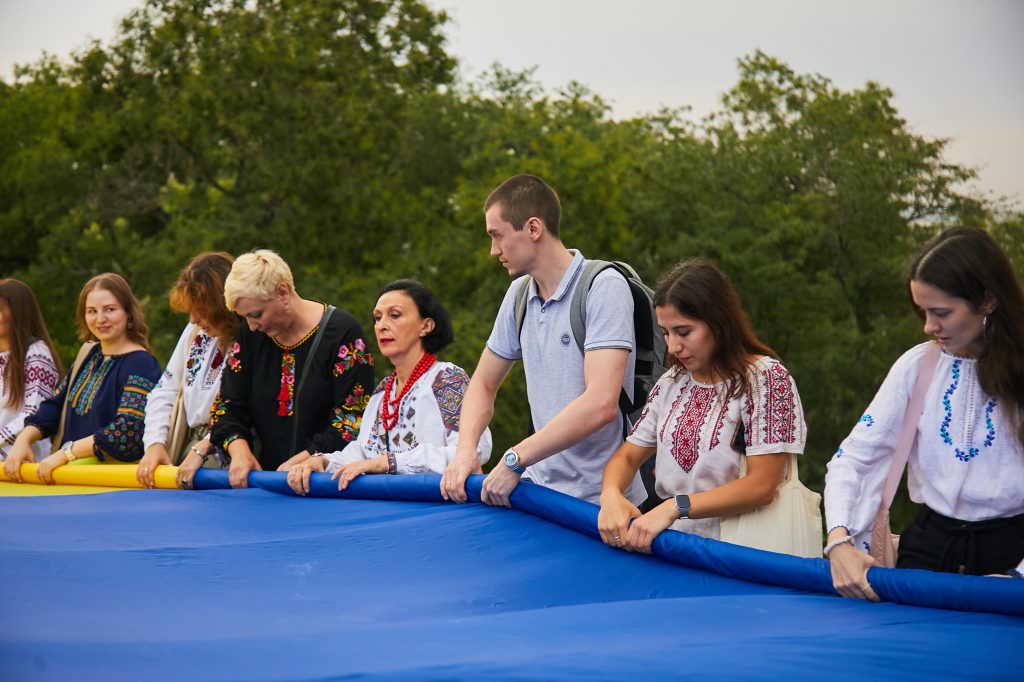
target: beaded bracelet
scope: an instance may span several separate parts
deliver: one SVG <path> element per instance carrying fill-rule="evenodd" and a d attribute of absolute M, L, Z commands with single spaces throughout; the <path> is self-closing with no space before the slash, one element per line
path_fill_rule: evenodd
<path fill-rule="evenodd" d="M 854 540 L 853 536 L 848 535 L 828 543 L 823 550 L 823 555 L 827 558 L 834 549 L 840 545 L 848 543 L 852 544 Z"/>
<path fill-rule="evenodd" d="M 388 474 L 397 474 L 397 460 L 394 453 L 393 454 L 390 450 L 386 453 L 388 462 Z"/>

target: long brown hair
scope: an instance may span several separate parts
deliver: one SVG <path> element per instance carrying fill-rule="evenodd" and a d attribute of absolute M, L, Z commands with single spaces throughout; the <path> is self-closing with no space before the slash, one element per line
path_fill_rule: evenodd
<path fill-rule="evenodd" d="M 36 298 L 28 285 L 16 279 L 2 279 L 0 283 L 0 297 L 8 306 L 8 334 L 9 358 L 3 370 L 3 381 L 8 390 L 7 407 L 13 409 L 20 408 L 23 403 L 26 383 L 25 361 L 29 346 L 36 341 L 41 341 L 46 345 L 57 368 L 58 374 L 62 374 L 63 370 L 59 356 L 55 349 Z"/>
<path fill-rule="evenodd" d="M 1018 440 L 1024 445 L 1024 293 L 1008 258 L 992 238 L 980 229 L 959 226 L 945 230 L 926 243 L 912 261 L 908 270 L 908 292 L 910 281 L 923 282 L 940 290 L 949 296 L 963 299 L 977 315 L 987 304 L 994 303 L 994 308 L 985 319 L 977 365 L 979 382 L 983 391 L 1003 403 L 1017 430 Z"/>
<path fill-rule="evenodd" d="M 120 275 L 108 272 L 93 277 L 84 285 L 80 293 L 76 313 L 76 319 L 79 330 L 79 338 L 83 341 L 95 340 L 87 325 L 85 317 L 86 299 L 89 293 L 98 288 L 110 292 L 118 301 L 127 313 L 128 323 L 126 332 L 129 339 L 145 348 L 148 352 L 153 353 L 148 338 L 149 331 L 141 305 L 135 296 L 128 282 Z"/>
<path fill-rule="evenodd" d="M 750 380 L 748 370 L 751 356 L 763 355 L 779 359 L 774 351 L 758 339 L 741 304 L 739 296 L 728 279 L 708 258 L 693 258 L 682 262 L 660 278 L 655 289 L 654 302 L 655 307 L 673 306 L 681 315 L 707 323 L 715 343 L 711 361 L 710 373 L 714 378 L 727 380 L 727 398 L 736 398 L 749 390 Z M 670 356 L 668 360 L 672 365 L 677 362 Z"/>
<path fill-rule="evenodd" d="M 224 283 L 235 260 L 233 256 L 225 252 L 204 252 L 192 259 L 179 275 L 169 294 L 169 302 L 172 309 L 180 313 L 193 313 L 214 327 L 219 333 L 217 339 L 222 349 L 226 348 L 238 333 L 239 317 L 226 308 L 224 293 Z"/>

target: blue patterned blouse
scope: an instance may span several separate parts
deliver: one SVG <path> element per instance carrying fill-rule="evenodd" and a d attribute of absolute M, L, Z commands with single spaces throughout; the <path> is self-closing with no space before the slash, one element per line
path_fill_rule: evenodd
<path fill-rule="evenodd" d="M 61 411 L 67 411 L 63 442 L 94 436 L 93 454 L 101 461 L 109 458 L 130 463 L 140 459 L 143 453 L 142 442 L 146 401 L 149 393 L 161 375 L 161 368 L 155 357 L 147 351 L 134 351 L 121 355 L 103 356 L 98 343 L 84 360 L 69 389 L 69 377 L 65 377 L 54 395 L 42 403 L 36 413 L 25 420 L 26 425 L 35 425 L 47 437 L 54 436 L 59 427 Z"/>

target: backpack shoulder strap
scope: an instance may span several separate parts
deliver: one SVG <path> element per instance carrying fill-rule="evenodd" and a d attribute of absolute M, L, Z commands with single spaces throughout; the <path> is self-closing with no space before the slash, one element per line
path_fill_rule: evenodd
<path fill-rule="evenodd" d="M 586 337 L 586 320 L 587 298 L 594 281 L 599 274 L 609 268 L 615 269 L 628 279 L 628 275 L 622 272 L 621 264 L 615 261 L 587 260 L 584 265 L 572 297 L 570 312 L 570 323 L 573 336 L 580 351 L 584 352 Z M 635 272 L 627 265 L 627 270 L 635 276 Z"/>
<path fill-rule="evenodd" d="M 517 338 L 521 337 L 521 333 L 523 328 L 529 293 L 529 286 L 533 277 L 524 277 L 522 280 L 516 293 L 515 308 L 515 317 Z"/>

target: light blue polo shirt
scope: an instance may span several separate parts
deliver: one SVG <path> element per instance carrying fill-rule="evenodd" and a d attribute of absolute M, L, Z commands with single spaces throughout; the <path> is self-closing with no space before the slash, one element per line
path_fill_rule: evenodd
<path fill-rule="evenodd" d="M 583 357 L 572 335 L 570 316 L 571 302 L 585 259 L 579 251 L 570 251 L 574 257 L 552 297 L 545 301 L 540 298 L 536 283 L 531 279 L 521 337 L 516 331 L 515 300 L 522 278 L 515 280 L 506 293 L 486 346 L 492 353 L 509 361 L 523 360 L 533 425 L 539 430 L 585 390 Z M 622 415 L 580 442 L 529 467 L 524 476 L 538 483 L 578 498 L 597 503 L 600 495 L 602 474 L 607 461 L 624 440 Z M 596 277 L 587 298 L 585 351 L 614 348 L 629 349 L 629 354 L 623 385 L 632 399 L 634 377 L 634 358 L 633 299 L 625 279 L 615 270 L 605 270 Z M 626 492 L 626 497 L 638 505 L 646 498 L 639 475 Z"/>

